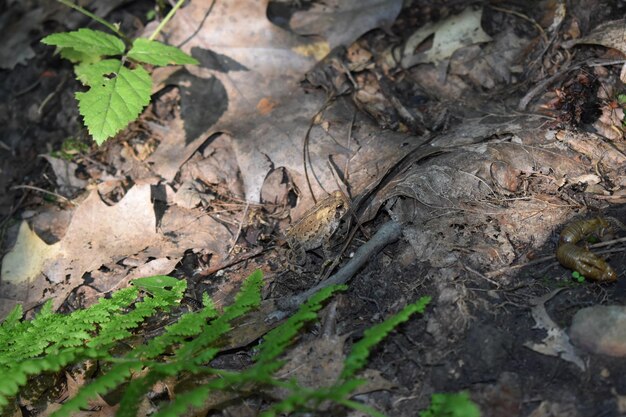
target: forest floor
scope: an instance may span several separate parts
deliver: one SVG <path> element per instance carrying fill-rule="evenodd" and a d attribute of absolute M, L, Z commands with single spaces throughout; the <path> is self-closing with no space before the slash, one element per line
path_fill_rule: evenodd
<path fill-rule="evenodd" d="M 258 268 L 264 272 L 263 298 L 281 300 L 312 288 L 324 278 L 328 260 L 338 260 L 330 272 L 337 273 L 382 226 L 396 221 L 402 228 L 401 238 L 365 256 L 367 261 L 322 313 L 322 323 L 305 328 L 292 348 L 335 342 L 344 353 L 369 329 L 423 296 L 433 297 L 425 312 L 402 324 L 372 351 L 367 367 L 379 377 L 371 390 L 353 397 L 389 416 L 411 417 L 428 407 L 432 393 L 466 391 L 485 416 L 626 416 L 626 245 L 626 144 L 624 132 L 626 30 L 624 1 L 522 2 L 413 1 L 365 2 L 260 2 L 254 1 L 206 2 L 191 0 L 167 26 L 165 40 L 199 59 L 200 65 L 154 70 L 153 100 L 137 121 L 101 146 L 96 146 L 83 126 L 73 93 L 84 89 L 75 78 L 72 66 L 38 41 L 49 33 L 99 25 L 55 2 L 13 2 L 0 19 L 9 40 L 1 46 L 0 126 L 0 236 L 3 264 L 0 280 L 0 320 L 19 303 L 29 318 L 48 299 L 63 313 L 89 307 L 99 298 L 141 276 L 168 275 L 187 280 L 187 296 L 198 301 L 207 292 L 219 308 L 232 299 L 244 278 Z M 97 6 L 91 8 L 132 35 L 150 34 L 152 1 L 116 1 Z M 267 404 L 267 395 L 246 395 L 202 411 L 209 416 L 256 416 Z M 16 401 L 15 416 L 47 415 L 59 398 L 31 399 L 24 394 Z M 259 334 L 244 346 L 226 351 L 221 359 L 231 368 L 246 365 Z M 295 361 L 320 373 L 314 381 L 331 378 L 332 369 L 313 366 L 331 359 L 302 350 Z M 557 260 L 560 234 L 567 226 L 575 241 Z M 562 263 L 571 255 L 572 265 L 588 278 L 580 283 Z M 326 197 L 336 189 L 350 201 L 351 209 Z M 103 415 L 115 412 L 115 400 L 108 399 L 112 408 L 91 411 Z M 333 408 L 318 415 L 345 415 L 346 410 Z M 303 262 L 294 262 L 300 246 L 305 249 Z M 60 378 L 55 392 L 67 390 L 67 382 Z M 589 247 L 588 237 L 596 237 L 603 242 Z M 615 317 L 601 309 L 615 305 Z M 340 224 L 355 234 L 337 233 Z"/>

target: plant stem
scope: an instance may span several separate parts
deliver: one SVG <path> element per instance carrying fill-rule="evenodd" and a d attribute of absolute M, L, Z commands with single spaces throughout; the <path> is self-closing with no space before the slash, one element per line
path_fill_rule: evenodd
<path fill-rule="evenodd" d="M 155 39 L 166 24 L 169 22 L 176 12 L 183 4 L 185 0 L 178 0 L 176 4 L 169 12 L 165 17 L 160 23 L 153 33 L 152 33 L 148 39 L 151 41 Z"/>
<path fill-rule="evenodd" d="M 119 28 L 85 9 L 69 0 L 57 0 L 58 2 L 79 12 L 101 24 L 108 28 L 118 36 L 123 39 L 126 43 L 130 45 L 131 43 L 130 39 L 125 36 L 119 29 Z"/>

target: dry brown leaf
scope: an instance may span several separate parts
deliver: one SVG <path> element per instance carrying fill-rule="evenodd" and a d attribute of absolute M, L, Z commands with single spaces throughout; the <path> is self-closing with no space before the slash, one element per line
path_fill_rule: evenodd
<path fill-rule="evenodd" d="M 615 49 L 626 55 L 626 44 L 624 41 L 626 22 L 625 18 L 604 23 L 598 26 L 587 36 L 569 41 L 562 44 L 563 47 L 570 48 L 575 45 L 582 44 L 596 44 Z"/>
<path fill-rule="evenodd" d="M 51 166 L 55 174 L 57 185 L 61 194 L 65 196 L 70 196 L 78 190 L 82 190 L 87 186 L 88 182 L 85 180 L 77 178 L 75 173 L 76 173 L 78 166 L 76 163 L 62 159 L 53 157 L 49 155 L 41 155 Z"/>
<path fill-rule="evenodd" d="M 544 329 L 547 334 L 540 344 L 529 341 L 523 344 L 524 346 L 540 354 L 558 357 L 574 364 L 584 372 L 586 369 L 586 364 L 579 356 L 572 345 L 569 337 L 566 332 L 553 321 L 547 312 L 545 305 L 548 301 L 564 289 L 560 288 L 541 297 L 531 300 L 533 305 L 532 311 L 532 315 L 536 323 L 535 328 Z"/>
<path fill-rule="evenodd" d="M 483 31 L 481 25 L 482 9 L 467 8 L 460 14 L 451 16 L 439 22 L 427 24 L 416 31 L 406 42 L 402 53 L 401 62 L 403 68 L 409 68 L 420 63 L 432 63 L 436 65 L 446 61 L 459 49 L 470 45 L 492 41 L 491 37 Z M 434 34 L 432 47 L 424 52 L 415 53 L 419 45 Z"/>
<path fill-rule="evenodd" d="M 95 191 L 76 209 L 66 233 L 61 241 L 53 245 L 47 245 L 31 232 L 27 225 L 23 225 L 14 248 L 4 257 L 2 269 L 2 282 L 0 297 L 22 303 L 26 309 L 52 297 L 55 309 L 63 302 L 69 292 L 82 283 L 83 273 L 99 270 L 102 265 L 113 264 L 132 255 L 137 258 L 136 262 L 140 265 L 149 258 L 170 257 L 166 262 L 161 262 L 156 270 L 160 272 L 169 272 L 173 263 L 188 249 L 202 248 L 214 254 L 215 261 L 219 263 L 226 255 L 224 242 L 228 241 L 231 235 L 225 226 L 200 211 L 190 211 L 171 206 L 163 216 L 158 232 L 150 184 L 132 187 L 123 199 L 114 206 L 106 206 Z M 104 289 L 115 287 L 127 276 L 128 272 L 118 272 L 116 282 L 111 278 L 103 285 Z M 149 273 L 152 269 L 143 271 Z"/>
<path fill-rule="evenodd" d="M 170 77 L 165 83 L 178 84 L 181 89 L 181 116 L 185 123 L 174 122 L 162 132 L 165 138 L 151 159 L 159 173 L 167 179 L 173 178 L 183 161 L 187 160 L 204 140 L 215 132 L 225 131 L 233 136 L 233 154 L 239 165 L 246 197 L 249 201 L 258 202 L 264 179 L 272 168 L 285 167 L 297 173 L 296 184 L 302 190 L 306 189 L 302 167 L 302 145 L 311 119 L 324 103 L 324 95 L 305 95 L 300 86 L 300 82 L 317 61 L 336 46 L 335 42 L 351 43 L 358 34 L 373 28 L 359 20 L 349 21 L 347 25 L 318 29 L 317 37 L 303 37 L 286 31 L 276 26 L 267 19 L 266 8 L 268 2 L 247 0 L 211 3 L 195 1 L 179 11 L 168 26 L 170 43 L 175 44 L 186 41 L 183 48 L 200 60 L 201 66 L 188 68 Z M 312 142 L 311 154 L 320 157 L 313 163 L 322 184 L 331 191 L 337 187 L 327 165 L 329 157 L 336 154 L 346 158 L 350 153 L 346 143 L 346 133 L 338 135 L 320 134 L 325 143 Z M 376 17 L 365 19 L 371 25 L 380 20 L 392 21 L 394 8 L 383 11 L 380 7 L 364 3 L 350 10 L 355 14 L 362 8 L 363 16 L 374 11 Z M 159 77 L 164 80 L 171 74 L 162 69 Z M 323 195 L 323 190 L 314 185 L 314 190 L 318 196 Z M 339 121 L 343 124 L 352 119 L 350 115 Z M 351 40 L 345 37 L 346 32 L 352 34 Z"/>
<path fill-rule="evenodd" d="M 290 28 L 300 35 L 323 35 L 331 48 L 338 45 L 349 45 L 356 39 L 373 28 L 391 26 L 402 7 L 402 1 L 394 0 L 329 0 L 322 2 L 313 2 L 310 9 L 294 13 L 290 21 Z"/>

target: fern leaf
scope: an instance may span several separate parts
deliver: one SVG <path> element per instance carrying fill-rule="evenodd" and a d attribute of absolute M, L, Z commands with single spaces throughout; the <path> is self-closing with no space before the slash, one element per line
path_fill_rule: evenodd
<path fill-rule="evenodd" d="M 137 361 L 131 361 L 118 364 L 111 369 L 106 373 L 91 383 L 85 386 L 78 392 L 76 396 L 70 399 L 66 402 L 56 411 L 50 417 L 68 417 L 82 408 L 87 407 L 89 400 L 105 394 L 122 383 L 130 377 L 132 372 L 140 370 L 143 366 L 141 362 Z"/>
<path fill-rule="evenodd" d="M 17 304 L 14 308 L 0 325 L 0 332 L 6 331 L 10 331 L 10 329 L 18 325 L 19 321 L 23 314 L 23 309 L 21 304 Z"/>
<path fill-rule="evenodd" d="M 5 406 L 8 402 L 8 398 L 17 394 L 19 387 L 25 385 L 29 376 L 39 374 L 45 371 L 58 371 L 68 364 L 75 360 L 78 351 L 72 350 L 68 350 L 53 356 L 25 360 L 8 369 L 4 369 L 2 373 L 2 378 L 0 378 L 0 406 Z"/>
<path fill-rule="evenodd" d="M 183 415 L 189 408 L 194 407 L 198 408 L 202 406 L 210 391 L 209 386 L 202 386 L 181 394 L 178 394 L 175 399 L 156 413 L 151 416 L 154 417 L 177 417 Z"/>
<path fill-rule="evenodd" d="M 120 60 L 109 59 L 92 64 L 82 64 L 76 68 L 78 77 L 82 82 L 90 87 L 89 91 L 76 93 L 76 97 L 79 102 L 79 112 L 83 116 L 85 124 L 96 143 L 101 144 L 107 139 L 117 133 L 138 117 L 143 108 L 149 103 L 151 90 L 151 77 L 143 67 L 139 66 L 133 69 L 126 68 Z"/>
<path fill-rule="evenodd" d="M 211 304 L 199 311 L 194 313 L 189 313 L 183 316 L 175 323 L 166 327 L 165 333 L 154 338 L 145 347 L 137 350 L 137 356 L 146 359 L 150 359 L 155 358 L 165 352 L 167 348 L 176 344 L 181 343 L 187 338 L 192 337 L 205 332 L 208 326 L 206 321 L 216 317 L 217 313 Z"/>
<path fill-rule="evenodd" d="M 428 409 L 424 410 L 419 413 L 419 417 L 480 417 L 480 411 L 476 404 L 471 400 L 466 392 L 460 392 L 458 393 L 434 393 L 431 397 L 431 403 Z"/>
<path fill-rule="evenodd" d="M 344 399 L 336 402 L 340 403 L 339 404 L 343 405 L 348 408 L 351 408 L 357 411 L 359 411 L 363 414 L 369 415 L 375 417 L 386 417 L 386 416 L 373 408 L 364 404 L 350 400 Z"/>
<path fill-rule="evenodd" d="M 125 46 L 122 40 L 114 36 L 101 31 L 82 28 L 77 31 L 51 34 L 42 39 L 41 42 L 47 45 L 52 45 L 61 48 L 70 48 L 76 51 L 83 52 L 92 55 L 111 56 L 120 55 L 125 51 Z"/>
<path fill-rule="evenodd" d="M 200 335 L 177 350 L 176 355 L 177 360 L 190 360 L 194 357 L 202 352 L 222 336 L 231 330 L 230 321 L 247 313 L 252 309 L 259 306 L 261 301 L 261 296 L 260 292 L 263 282 L 262 271 L 256 270 L 248 277 L 244 281 L 240 290 L 237 295 L 233 304 L 225 308 L 223 314 L 211 323 Z"/>
<path fill-rule="evenodd" d="M 69 315 L 52 313 L 51 303 L 46 303 L 36 317 L 32 320 L 19 323 L 15 321 L 18 310 L 12 315 L 6 325 L 0 326 L 4 331 L 3 335 L 12 338 L 4 345 L 0 345 L 0 373 L 4 376 L 0 380 L 0 405 L 5 404 L 8 397 L 17 393 L 20 387 L 27 383 L 28 377 L 46 371 L 58 371 L 70 363 L 87 358 L 99 358 L 108 357 L 108 351 L 116 342 L 130 335 L 128 330 L 138 326 L 145 318 L 153 314 L 159 309 L 173 306 L 181 297 L 185 287 L 185 281 L 181 281 L 171 292 L 159 299 L 147 298 L 136 304 L 134 309 L 124 314 L 119 313 L 122 308 L 128 308 L 135 300 L 138 292 L 136 288 L 129 288 L 118 291 L 109 299 L 103 299 L 89 309 L 77 311 Z M 101 333 L 93 336 L 99 327 Z"/>
<path fill-rule="evenodd" d="M 353 345 L 351 352 L 346 359 L 344 364 L 344 368 L 341 375 L 341 379 L 347 379 L 351 377 L 364 366 L 369 355 L 371 348 L 381 341 L 389 333 L 400 324 L 408 320 L 411 315 L 417 312 L 422 314 L 432 297 L 425 296 L 420 298 L 417 302 L 407 305 L 403 310 L 387 319 L 383 322 L 366 330 L 363 337 L 360 341 Z"/>
<path fill-rule="evenodd" d="M 130 58 L 138 62 L 160 66 L 190 64 L 200 64 L 197 60 L 180 50 L 179 48 L 167 45 L 156 41 L 152 41 L 144 38 L 136 38 L 133 45 L 127 55 Z"/>
<path fill-rule="evenodd" d="M 173 302 L 163 304 L 163 300 L 156 298 L 145 298 L 142 302 L 136 303 L 134 309 L 123 315 L 116 315 L 112 317 L 110 321 L 102 325 L 99 334 L 91 339 L 87 344 L 90 348 L 107 349 L 117 341 L 125 338 L 131 335 L 130 330 L 135 328 L 147 318 L 153 315 L 159 310 L 167 311 L 176 304 Z"/>
<path fill-rule="evenodd" d="M 271 331 L 264 337 L 264 343 L 260 345 L 255 361 L 267 363 L 274 361 L 285 349 L 306 322 L 317 319 L 316 312 L 322 307 L 322 303 L 334 293 L 341 290 L 345 290 L 347 286 L 331 286 L 323 289 L 315 294 L 304 304 L 300 306 L 299 310 L 282 324 Z"/>
<path fill-rule="evenodd" d="M 150 373 L 146 376 L 133 379 L 124 390 L 124 394 L 119 404 L 119 408 L 116 417 L 135 417 L 141 403 L 141 399 L 160 378 L 160 375 L 154 373 Z"/>
<path fill-rule="evenodd" d="M 237 317 L 239 317 L 246 313 L 251 309 L 259 306 L 261 301 L 261 294 L 260 294 L 263 283 L 263 275 L 261 270 L 257 269 L 249 276 L 245 279 L 240 289 L 235 298 L 235 302 L 226 308 L 223 315 L 225 321 L 230 321 Z"/>

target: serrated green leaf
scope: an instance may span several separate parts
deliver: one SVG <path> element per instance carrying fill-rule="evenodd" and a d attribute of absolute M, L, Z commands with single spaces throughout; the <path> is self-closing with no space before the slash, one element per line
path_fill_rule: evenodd
<path fill-rule="evenodd" d="M 105 60 L 95 64 L 81 65 L 76 69 L 78 77 L 82 82 L 90 87 L 89 91 L 76 93 L 76 97 L 79 103 L 79 112 L 83 116 L 85 124 L 97 144 L 101 144 L 107 139 L 117 133 L 138 117 L 143 108 L 149 103 L 151 91 L 151 79 L 149 73 L 140 66 L 132 70 L 126 67 L 118 60 Z"/>
<path fill-rule="evenodd" d="M 125 51 L 125 46 L 123 41 L 115 36 L 103 32 L 84 28 L 71 32 L 57 33 L 47 36 L 40 41 L 48 45 L 53 45 L 62 48 L 71 48 L 77 51 L 86 53 L 92 55 L 108 56 L 121 54 Z"/>
<path fill-rule="evenodd" d="M 156 41 L 152 41 L 144 38 L 136 38 L 133 45 L 127 56 L 132 59 L 139 62 L 160 66 L 190 64 L 200 64 L 196 59 L 185 53 L 178 48 L 161 43 Z"/>
<path fill-rule="evenodd" d="M 120 69 L 121 65 L 121 61 L 116 59 L 107 59 L 93 64 L 85 63 L 75 66 L 75 71 L 77 78 L 83 85 L 92 86 L 102 85 L 103 80 L 105 76 L 117 73 Z M 110 76 L 105 78 L 110 79 Z"/>
<path fill-rule="evenodd" d="M 84 52 L 78 51 L 72 48 L 61 48 L 60 53 L 61 57 L 68 60 L 73 63 L 94 63 L 100 60 L 100 55 L 96 54 L 92 54 Z"/>

